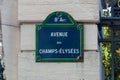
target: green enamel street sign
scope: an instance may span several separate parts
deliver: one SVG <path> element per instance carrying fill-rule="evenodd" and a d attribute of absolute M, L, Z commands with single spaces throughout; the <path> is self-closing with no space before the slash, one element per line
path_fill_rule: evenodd
<path fill-rule="evenodd" d="M 58 12 L 54 12 L 49 15 L 42 24 L 37 24 L 36 27 L 36 62 L 77 62 L 83 60 L 83 25 L 81 24 L 77 24 L 76 22 L 69 14 L 65 12 L 57 11 Z"/>

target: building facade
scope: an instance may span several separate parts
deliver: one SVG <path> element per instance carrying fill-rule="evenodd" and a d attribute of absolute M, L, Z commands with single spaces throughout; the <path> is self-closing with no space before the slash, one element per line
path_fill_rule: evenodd
<path fill-rule="evenodd" d="M 5 67 L 5 71 L 6 79 L 9 80 L 100 80 L 100 54 L 98 50 L 98 36 L 97 32 L 98 32 L 96 23 L 100 22 L 99 21 L 99 4 L 98 0 L 52 0 L 54 1 L 46 0 L 3 0 L 1 9 L 2 19 L 2 24 L 3 44 L 5 56 L 4 57 Z M 63 62 L 59 63 L 60 62 L 54 63 L 55 62 L 49 63 L 36 63 L 35 60 L 35 49 L 36 51 L 35 42 L 35 28 L 37 23 L 42 23 L 48 15 L 55 11 L 63 11 L 69 13 L 78 23 L 79 24 L 80 23 L 84 25 L 84 62 L 80 62 L 66 63 Z"/>

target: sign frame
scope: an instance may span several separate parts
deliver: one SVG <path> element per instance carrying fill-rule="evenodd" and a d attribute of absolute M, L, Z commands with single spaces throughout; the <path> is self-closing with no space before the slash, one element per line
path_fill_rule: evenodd
<path fill-rule="evenodd" d="M 35 59 L 36 57 L 36 62 L 83 62 L 83 58 L 84 54 L 83 55 L 84 50 L 83 52 L 84 46 L 84 36 L 83 38 L 84 32 L 84 28 L 83 24 L 77 24 L 75 20 L 67 13 L 62 11 L 58 11 L 54 12 L 49 15 L 48 16 L 42 24 L 36 24 L 36 52 Z M 55 28 L 60 27 L 65 27 L 69 28 L 72 27 L 76 27 L 80 32 L 80 55 L 79 59 L 69 58 L 62 58 L 64 59 L 60 58 L 56 58 L 52 59 L 53 58 L 49 59 L 51 58 L 47 59 L 40 58 L 42 57 L 40 56 L 38 47 L 39 45 L 38 44 L 39 40 L 38 35 L 39 37 L 39 30 L 44 27 L 50 28 L 53 27 Z M 57 14 L 61 14 L 67 16 L 70 21 L 68 22 L 70 23 L 59 23 L 61 24 L 55 23 L 49 23 L 49 19 L 53 16 Z"/>

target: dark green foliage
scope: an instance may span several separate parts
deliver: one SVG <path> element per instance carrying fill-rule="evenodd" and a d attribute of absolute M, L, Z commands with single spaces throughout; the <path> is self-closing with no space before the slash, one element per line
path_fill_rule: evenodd
<path fill-rule="evenodd" d="M 115 78 L 116 80 L 120 80 L 120 42 L 116 42 L 114 43 L 115 45 L 115 59 L 114 57 L 115 61 Z M 116 31 L 115 34 L 115 39 L 120 39 L 120 31 Z"/>
<path fill-rule="evenodd" d="M 111 80 L 112 74 L 111 76 L 112 70 L 112 54 L 111 47 L 111 43 L 109 42 L 105 43 L 107 42 L 103 42 L 102 46 L 103 56 L 103 62 L 105 70 L 105 80 Z M 114 50 L 115 48 L 113 55 L 114 53 L 114 71 L 115 77 L 114 75 L 115 79 L 116 80 L 120 80 L 120 42 L 114 42 L 113 46 L 114 44 Z M 110 39 L 111 37 L 111 30 L 107 27 L 105 27 L 104 30 L 104 38 L 106 39 Z M 114 33 L 114 39 L 120 39 L 120 30 L 116 30 Z"/>
<path fill-rule="evenodd" d="M 105 70 L 105 80 L 111 80 L 111 70 L 112 72 L 111 63 L 112 56 L 111 47 L 111 43 L 109 43 L 103 42 L 102 47 L 103 54 L 102 52 L 103 56 L 103 62 Z M 104 27 L 104 38 L 107 39 L 111 37 L 110 32 L 111 34 L 111 30 L 107 27 Z"/>

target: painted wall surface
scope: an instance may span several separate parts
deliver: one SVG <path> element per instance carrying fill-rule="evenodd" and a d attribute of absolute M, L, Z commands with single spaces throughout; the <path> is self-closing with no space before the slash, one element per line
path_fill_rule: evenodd
<path fill-rule="evenodd" d="M 97 28 L 96 24 L 99 20 L 98 0 L 51 0 L 53 1 L 47 0 L 3 0 L 3 5 L 0 7 L 2 8 L 1 12 L 2 16 L 3 40 L 5 55 L 4 60 L 5 58 L 5 64 L 6 68 L 5 69 L 5 73 L 7 80 L 84 80 L 100 80 L 100 65 L 99 52 L 95 52 L 98 50 L 97 47 Z M 48 15 L 49 14 L 55 11 L 64 11 L 70 14 L 73 18 L 79 22 L 83 22 L 84 26 L 84 51 L 85 49 L 84 56 L 84 62 L 82 63 L 74 62 L 76 63 L 36 63 L 35 60 L 35 23 L 39 22 L 43 22 L 43 21 Z M 19 23 L 21 24 L 19 26 L 18 22 Z"/>
<path fill-rule="evenodd" d="M 51 0 L 53 1 L 49 0 L 18 0 L 19 5 L 18 10 L 18 17 L 19 21 L 24 22 L 37 22 L 35 21 L 40 22 L 38 21 L 42 22 L 45 19 L 47 15 L 55 11 L 64 11 L 68 13 L 73 16 L 74 19 L 81 22 L 98 22 L 99 20 L 99 12 L 98 7 L 99 9 L 98 1 L 100 0 Z"/>
<path fill-rule="evenodd" d="M 17 27 L 2 25 L 2 30 L 3 38 L 3 42 L 4 56 L 5 70 L 4 74 L 5 73 L 6 80 L 18 80 L 18 54 L 20 51 L 20 38 L 19 34 L 20 36 L 19 31 L 20 29 Z"/>
<path fill-rule="evenodd" d="M 97 47 L 97 26 L 94 24 L 84 24 L 84 50 L 88 51 L 86 52 L 84 52 L 84 62 L 80 63 L 79 62 L 71 63 L 36 63 L 35 60 L 35 28 L 35 24 L 22 24 L 20 28 L 21 28 L 21 53 L 18 54 L 18 80 L 40 80 L 38 79 L 45 80 L 54 80 L 52 79 L 59 80 L 84 80 L 100 80 L 100 59 L 99 52 L 94 52 L 98 50 Z"/>
<path fill-rule="evenodd" d="M 74 62 L 76 63 L 36 63 L 35 60 L 35 51 L 25 51 L 21 52 L 18 56 L 18 80 L 100 80 L 100 72 L 99 65 L 100 67 L 99 58 L 99 53 L 97 52 L 91 51 L 89 52 L 85 52 L 84 55 L 84 63 Z"/>
<path fill-rule="evenodd" d="M 17 20 L 18 14 L 18 1 L 16 0 L 1 0 L 2 4 L 1 2 L 1 20 L 2 32 L 3 44 L 4 56 L 5 70 L 4 74 L 5 73 L 6 80 L 18 80 L 18 54 L 20 51 L 20 28 L 17 26 L 19 26 L 18 23 L 18 18 Z"/>

